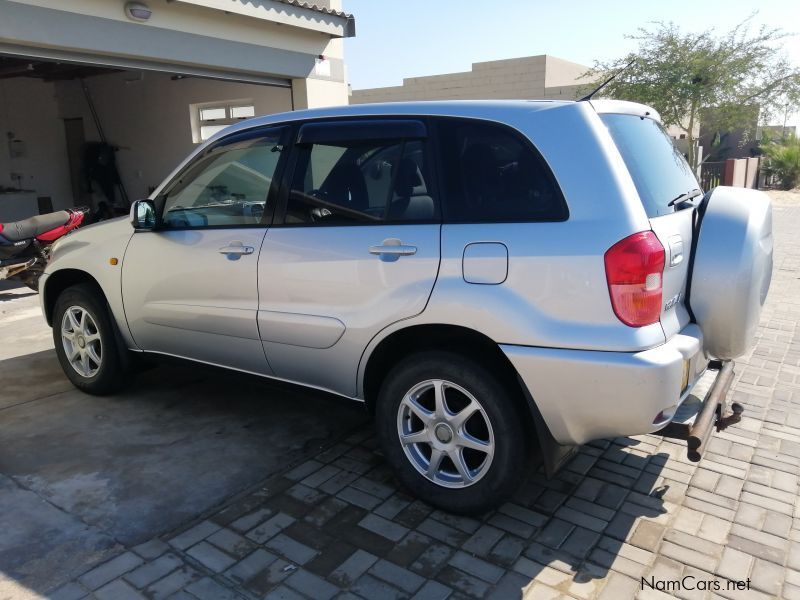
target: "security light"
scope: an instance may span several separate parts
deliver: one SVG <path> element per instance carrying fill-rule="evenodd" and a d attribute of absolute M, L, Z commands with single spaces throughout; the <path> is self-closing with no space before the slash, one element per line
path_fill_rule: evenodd
<path fill-rule="evenodd" d="M 128 2 L 125 6 L 126 15 L 133 20 L 143 22 L 149 20 L 152 14 L 151 9 L 145 4 L 138 2 Z"/>

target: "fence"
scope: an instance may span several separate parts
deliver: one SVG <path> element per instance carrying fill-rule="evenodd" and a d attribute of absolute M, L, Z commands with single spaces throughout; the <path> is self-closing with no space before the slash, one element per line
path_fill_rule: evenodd
<path fill-rule="evenodd" d="M 702 164 L 700 182 L 703 190 L 709 190 L 723 184 L 724 177 L 725 163 L 724 161 L 720 162 L 708 162 Z"/>
<path fill-rule="evenodd" d="M 707 190 L 720 185 L 750 188 L 757 188 L 760 163 L 760 159 L 756 157 L 737 159 L 728 159 L 724 161 L 703 163 L 700 178 L 702 189 Z"/>

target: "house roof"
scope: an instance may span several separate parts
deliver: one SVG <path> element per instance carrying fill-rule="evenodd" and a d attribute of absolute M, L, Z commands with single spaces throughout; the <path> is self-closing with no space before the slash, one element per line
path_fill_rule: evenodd
<path fill-rule="evenodd" d="M 276 0 L 279 2 L 323 13 L 345 18 L 352 18 L 352 14 L 319 6 L 312 3 L 304 2 L 301 0 Z"/>
<path fill-rule="evenodd" d="M 313 30 L 328 34 L 332 37 L 353 37 L 355 33 L 355 19 L 351 14 L 321 6 L 302 0 L 172 0 L 179 2 L 222 11 L 290 26 Z"/>

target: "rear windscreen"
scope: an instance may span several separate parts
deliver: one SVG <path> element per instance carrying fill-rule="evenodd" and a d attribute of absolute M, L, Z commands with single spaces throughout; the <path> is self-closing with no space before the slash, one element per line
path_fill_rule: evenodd
<path fill-rule="evenodd" d="M 684 156 L 673 144 L 661 125 L 652 119 L 622 114 L 602 114 L 601 119 L 608 128 L 629 171 L 648 216 L 653 217 L 674 212 L 675 206 L 669 206 L 669 202 L 680 195 L 699 188 L 699 184 Z"/>

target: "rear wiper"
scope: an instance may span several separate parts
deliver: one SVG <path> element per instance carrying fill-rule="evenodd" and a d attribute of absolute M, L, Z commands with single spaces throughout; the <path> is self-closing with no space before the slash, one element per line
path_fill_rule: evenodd
<path fill-rule="evenodd" d="M 699 196 L 703 195 L 702 190 L 696 188 L 688 192 L 681 194 L 668 202 L 667 206 L 673 206 L 673 205 L 685 202 Z"/>

